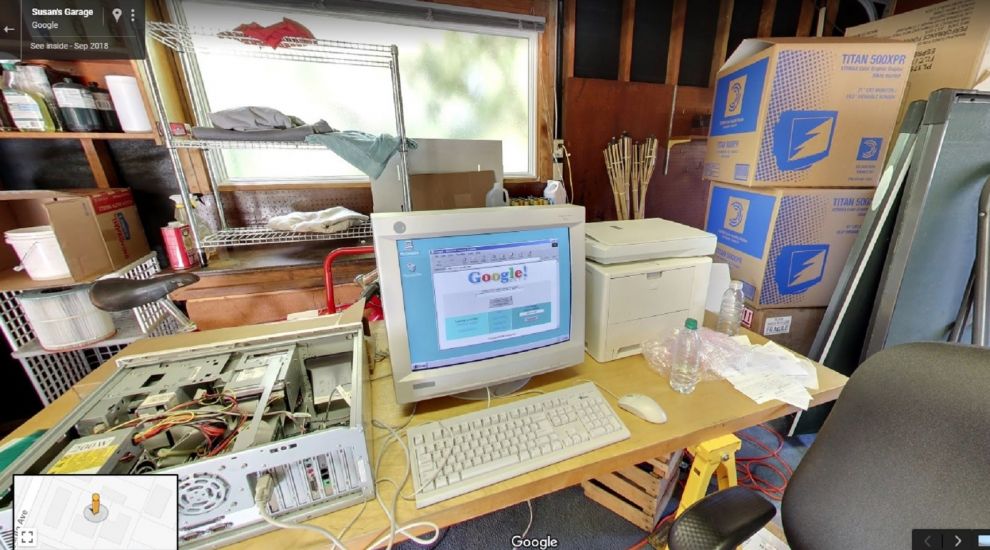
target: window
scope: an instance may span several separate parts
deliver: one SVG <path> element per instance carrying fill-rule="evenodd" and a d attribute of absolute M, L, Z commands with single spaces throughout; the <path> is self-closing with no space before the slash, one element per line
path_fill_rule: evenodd
<path fill-rule="evenodd" d="M 503 165 L 506 176 L 534 176 L 536 171 L 535 97 L 538 36 L 536 32 L 457 26 L 439 28 L 390 22 L 348 19 L 321 12 L 234 6 L 195 1 L 178 3 L 178 16 L 191 26 L 225 30 L 253 21 L 266 26 L 288 16 L 306 26 L 317 38 L 398 45 L 406 135 L 413 138 L 497 139 L 503 142 Z M 396 134 L 390 75 L 385 69 L 248 58 L 217 54 L 198 54 L 192 75 L 195 101 L 212 111 L 248 105 L 270 106 L 310 123 L 322 119 L 335 129 Z M 339 182 L 367 180 L 365 176 L 330 151 L 288 150 L 211 152 L 211 170 L 221 183 L 314 181 Z"/>

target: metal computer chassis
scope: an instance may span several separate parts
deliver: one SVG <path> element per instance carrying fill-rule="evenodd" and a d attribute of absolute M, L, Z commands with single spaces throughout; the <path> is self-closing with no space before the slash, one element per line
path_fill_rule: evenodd
<path fill-rule="evenodd" d="M 114 373 L 56 426 L 49 430 L 0 475 L 3 508 L 0 512 L 0 545 L 10 537 L 6 527 L 12 525 L 12 486 L 14 474 L 40 474 L 54 457 L 71 442 L 77 424 L 109 399 L 113 399 L 127 376 L 134 377 L 135 369 L 158 369 L 165 374 L 164 382 L 179 376 L 175 368 L 189 365 L 191 370 L 199 359 L 227 354 L 244 354 L 293 346 L 295 360 L 304 363 L 308 354 L 349 354 L 352 362 L 349 397 L 350 415 L 346 425 L 318 430 L 162 469 L 156 472 L 178 475 L 179 544 L 185 548 L 216 548 L 275 529 L 260 518 L 254 503 L 254 486 L 259 474 L 268 473 L 276 478 L 276 487 L 269 508 L 273 516 L 284 521 L 296 522 L 360 503 L 375 496 L 369 456 L 371 404 L 369 375 L 360 323 L 336 325 L 311 321 L 278 323 L 264 327 L 262 336 L 233 337 L 203 345 L 180 347 L 185 335 L 171 337 L 177 344 L 175 349 L 121 358 Z M 328 479 L 326 484 L 310 484 L 314 471 L 319 475 L 320 469 Z M 199 369 L 188 374 L 201 377 Z"/>

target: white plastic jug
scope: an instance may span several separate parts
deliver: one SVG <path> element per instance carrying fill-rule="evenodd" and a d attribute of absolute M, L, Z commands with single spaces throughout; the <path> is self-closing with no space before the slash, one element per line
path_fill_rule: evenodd
<path fill-rule="evenodd" d="M 549 180 L 544 191 L 544 197 L 548 199 L 551 204 L 567 204 L 567 195 L 562 182 L 555 180 Z"/>
<path fill-rule="evenodd" d="M 508 192 L 502 186 L 500 182 L 495 182 L 492 189 L 486 194 L 486 206 L 491 207 L 508 206 L 510 202 L 510 198 Z"/>

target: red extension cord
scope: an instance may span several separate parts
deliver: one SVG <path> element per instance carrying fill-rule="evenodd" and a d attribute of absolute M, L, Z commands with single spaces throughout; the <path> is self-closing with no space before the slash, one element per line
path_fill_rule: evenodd
<path fill-rule="evenodd" d="M 743 433 L 736 434 L 740 439 L 761 449 L 766 454 L 748 457 L 736 457 L 737 485 L 759 492 L 769 499 L 780 502 L 793 471 L 789 464 L 780 457 L 780 453 L 784 445 L 784 440 L 776 431 L 764 424 L 757 426 L 771 434 L 777 441 L 776 448 L 772 449 L 762 442 Z M 676 511 L 663 517 L 655 526 L 649 535 L 629 548 L 629 550 L 639 550 L 647 545 L 650 537 L 659 532 L 665 523 L 672 520 Z M 766 469 L 772 474 L 770 479 L 756 472 L 761 468 Z M 683 478 L 679 478 L 678 482 L 682 490 L 685 482 Z"/>

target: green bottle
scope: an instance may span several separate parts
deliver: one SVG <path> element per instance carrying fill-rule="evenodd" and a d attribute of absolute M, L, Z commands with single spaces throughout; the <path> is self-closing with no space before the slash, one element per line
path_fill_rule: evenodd
<path fill-rule="evenodd" d="M 2 95 L 15 128 L 23 132 L 37 131 L 42 132 L 56 132 L 56 126 L 45 102 L 38 94 L 17 89 L 17 67 L 12 63 L 3 63 L 3 76 Z"/>

